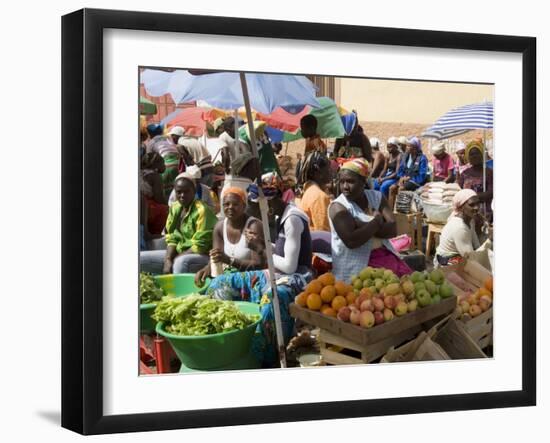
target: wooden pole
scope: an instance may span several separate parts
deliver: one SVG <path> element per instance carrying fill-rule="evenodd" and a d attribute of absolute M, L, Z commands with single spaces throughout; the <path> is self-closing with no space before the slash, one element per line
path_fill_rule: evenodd
<path fill-rule="evenodd" d="M 286 356 L 280 311 L 280 306 L 275 279 L 272 247 L 269 230 L 268 211 L 267 201 L 261 187 L 261 170 L 258 179 L 259 202 L 266 252 L 270 284 L 272 292 L 272 300 L 279 357 L 281 368 L 287 368 Z M 245 74 L 241 71 L 240 77 L 247 118 L 249 131 L 249 137 L 254 157 L 259 158 L 256 141 L 254 126 Z"/>

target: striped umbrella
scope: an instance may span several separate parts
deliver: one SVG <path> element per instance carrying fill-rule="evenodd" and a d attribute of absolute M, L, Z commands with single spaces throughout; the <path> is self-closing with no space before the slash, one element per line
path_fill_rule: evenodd
<path fill-rule="evenodd" d="M 471 130 L 478 129 L 488 129 L 493 128 L 493 102 L 485 102 L 483 103 L 473 104 L 459 107 L 451 110 L 438 119 L 435 123 L 422 134 L 423 137 L 434 138 L 438 140 L 446 139 L 458 135 L 463 134 Z"/>

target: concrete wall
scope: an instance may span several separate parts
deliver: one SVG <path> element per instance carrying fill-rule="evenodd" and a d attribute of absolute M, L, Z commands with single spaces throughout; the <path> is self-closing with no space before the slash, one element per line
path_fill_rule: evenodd
<path fill-rule="evenodd" d="M 336 98 L 340 105 L 349 110 L 355 109 L 358 113 L 359 119 L 363 121 L 414 123 L 430 124 L 446 112 L 455 107 L 485 101 L 483 100 L 493 101 L 494 89 L 493 85 L 480 85 L 445 83 L 405 81 L 361 79 L 340 78 L 338 82 Z"/>

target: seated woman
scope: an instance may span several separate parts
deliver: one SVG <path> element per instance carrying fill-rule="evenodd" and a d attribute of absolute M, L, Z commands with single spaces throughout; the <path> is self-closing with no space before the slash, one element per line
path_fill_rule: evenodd
<path fill-rule="evenodd" d="M 432 163 L 433 161 L 433 182 L 439 182 L 452 183 L 455 179 L 454 168 L 454 164 L 452 159 L 450 155 L 446 151 L 446 147 L 444 143 L 436 143 L 431 149 L 433 156 Z"/>
<path fill-rule="evenodd" d="M 194 181 L 186 177 L 177 179 L 174 186 L 175 190 L 176 200 L 170 207 L 166 225 L 166 241 L 167 247 L 166 251 L 160 250 L 140 252 L 140 267 L 142 271 L 158 274 L 173 274 L 196 272 L 205 266 L 209 261 L 208 253 L 212 245 L 212 233 L 217 220 L 212 210 L 205 204 L 196 198 L 196 191 Z"/>
<path fill-rule="evenodd" d="M 213 192 L 208 186 L 201 182 L 201 172 L 200 168 L 196 164 L 191 166 L 187 166 L 185 172 L 179 174 L 176 178 L 176 180 L 180 178 L 187 178 L 192 179 L 194 183 L 196 188 L 196 195 L 197 199 L 203 201 L 210 209 L 216 213 L 216 206 L 214 198 Z M 168 202 L 171 206 L 176 200 L 175 189 L 173 189 L 169 197 Z"/>
<path fill-rule="evenodd" d="M 147 206 L 141 208 L 142 214 L 146 214 L 147 220 L 143 220 L 146 236 L 145 240 L 148 240 L 156 236 L 160 235 L 165 225 L 168 213 L 168 207 L 164 193 L 164 189 L 162 179 L 162 174 L 165 170 L 164 160 L 161 155 L 155 152 L 150 152 L 143 155 L 141 159 L 140 182 L 140 188 L 142 199 L 142 204 Z"/>
<path fill-rule="evenodd" d="M 389 199 L 391 208 L 393 208 L 396 197 L 399 191 L 414 191 L 425 184 L 427 178 L 428 168 L 428 162 L 427 158 L 422 152 L 420 140 L 416 137 L 412 137 L 407 143 L 408 151 L 403 157 L 397 173 L 398 182 L 390 187 Z"/>
<path fill-rule="evenodd" d="M 389 153 L 389 158 L 387 159 L 383 169 L 378 179 L 374 180 L 374 189 L 380 191 L 387 199 L 390 187 L 397 182 L 397 174 L 399 166 L 401 162 L 401 154 L 398 145 L 398 139 L 395 137 L 390 137 L 387 142 L 387 149 Z"/>
<path fill-rule="evenodd" d="M 297 294 L 302 291 L 311 278 L 311 241 L 307 217 L 304 213 L 293 205 L 284 203 L 281 192 L 281 178 L 275 174 L 263 174 L 262 179 L 262 190 L 268 202 L 270 215 L 270 222 L 274 222 L 277 235 L 274 247 L 273 258 L 284 340 L 286 345 L 294 333 L 294 321 L 289 312 L 289 306 Z M 233 299 L 259 303 L 261 313 L 260 334 L 255 334 L 253 342 L 253 353 L 265 368 L 277 365 L 278 360 L 277 343 L 269 273 L 265 270 L 227 273 L 215 278 L 210 283 L 206 293 L 216 294 L 217 290 L 226 294 L 232 289 Z M 254 184 L 249 187 L 248 199 L 249 203 L 249 212 L 259 216 L 258 193 L 258 186 Z M 251 249 L 255 249 L 259 255 L 263 254 L 263 244 L 258 235 L 247 231 L 248 244 Z"/>
<path fill-rule="evenodd" d="M 490 212 L 489 208 L 493 195 L 493 174 L 491 169 L 486 168 L 485 173 L 485 192 L 483 181 L 483 153 L 485 149 L 482 141 L 478 140 L 474 140 L 467 145 L 465 153 L 465 160 L 469 163 L 470 167 L 462 172 L 458 178 L 457 182 L 462 189 L 470 189 L 476 192 L 481 203 L 486 203 L 486 209 Z"/>
<path fill-rule="evenodd" d="M 380 150 L 380 142 L 378 138 L 371 138 L 370 142 L 372 150 L 372 155 L 373 159 L 370 177 L 373 179 L 378 179 L 381 175 L 383 171 L 386 162 L 386 158 L 384 154 Z"/>
<path fill-rule="evenodd" d="M 368 163 L 362 159 L 355 159 L 344 164 L 339 173 L 339 183 L 342 194 L 329 206 L 329 216 L 332 234 L 332 271 L 336 279 L 349 282 L 351 276 L 358 273 L 366 266 L 387 268 L 392 270 L 396 275 L 401 276 L 413 271 L 399 258 L 388 239 L 397 236 L 396 225 L 391 211 L 386 200 L 379 191 L 365 189 L 365 183 L 369 173 Z"/>
<path fill-rule="evenodd" d="M 328 219 L 328 208 L 331 200 L 325 189 L 331 178 L 331 172 L 330 163 L 327 157 L 323 154 L 317 151 L 313 151 L 307 155 L 302 164 L 301 170 L 299 171 L 298 182 L 302 189 L 302 197 L 298 207 L 309 217 L 309 227 L 311 231 L 325 231 L 330 232 L 330 227 Z"/>
<path fill-rule="evenodd" d="M 242 189 L 234 187 L 225 189 L 222 195 L 222 202 L 224 209 L 225 218 L 217 222 L 213 234 L 213 246 L 210 252 L 210 262 L 195 275 L 195 282 L 199 288 L 203 286 L 206 278 L 211 275 L 211 263 L 219 263 L 223 264 L 226 272 L 245 271 L 259 269 L 265 269 L 266 265 L 265 255 L 263 251 L 263 235 L 261 221 L 246 214 L 247 195 Z M 248 247 L 252 240 L 260 244 L 252 248 Z"/>
<path fill-rule="evenodd" d="M 453 212 L 449 218 L 441 233 L 439 244 L 436 250 L 434 261 L 434 266 L 439 267 L 454 264 L 463 260 L 467 254 L 472 252 L 481 246 L 475 228 L 475 219 L 478 214 L 480 201 L 475 191 L 469 189 L 458 191 L 453 198 Z"/>

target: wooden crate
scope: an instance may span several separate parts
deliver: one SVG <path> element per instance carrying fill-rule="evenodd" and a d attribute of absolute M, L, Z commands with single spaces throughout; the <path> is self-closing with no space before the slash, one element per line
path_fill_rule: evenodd
<path fill-rule="evenodd" d="M 465 322 L 463 322 L 465 329 L 468 333 L 478 344 L 481 349 L 484 349 L 488 346 L 493 344 L 493 308 L 491 307 L 480 315 Z"/>
<path fill-rule="evenodd" d="M 384 355 L 390 347 L 393 347 L 411 339 L 422 329 L 419 325 L 412 328 L 401 332 L 393 336 L 379 342 L 368 345 L 362 345 L 341 336 L 325 330 L 320 330 L 318 338 L 322 357 L 324 363 L 333 365 L 356 364 L 360 364 L 369 363 Z M 356 354 L 355 356 L 349 354 Z"/>
<path fill-rule="evenodd" d="M 468 260 L 466 262 L 444 268 L 442 268 L 446 276 L 453 272 L 465 280 L 462 288 L 450 282 L 449 283 L 453 288 L 457 297 L 467 292 L 474 292 L 478 289 L 483 286 L 485 279 L 491 276 L 491 272 L 475 261 Z M 463 322 L 466 330 L 474 340 L 476 340 L 480 348 L 484 349 L 493 343 L 493 309 L 492 307 L 479 316 Z"/>
<path fill-rule="evenodd" d="M 372 345 L 395 336 L 400 333 L 421 325 L 427 321 L 442 315 L 451 313 L 455 310 L 457 302 L 456 295 L 443 300 L 437 304 L 422 308 L 420 308 L 413 312 L 408 313 L 401 317 L 396 317 L 392 320 L 368 329 L 348 323 L 342 321 L 335 318 L 324 315 L 317 311 L 313 311 L 291 303 L 289 308 L 291 316 L 301 320 L 308 324 L 317 326 L 321 329 L 335 334 L 362 346 Z"/>
<path fill-rule="evenodd" d="M 436 325 L 427 332 L 422 331 L 415 339 L 398 348 L 391 348 L 384 356 L 381 360 L 382 363 L 438 360 L 461 359 L 486 358 L 486 355 L 465 329 L 463 324 L 450 315 Z"/>

